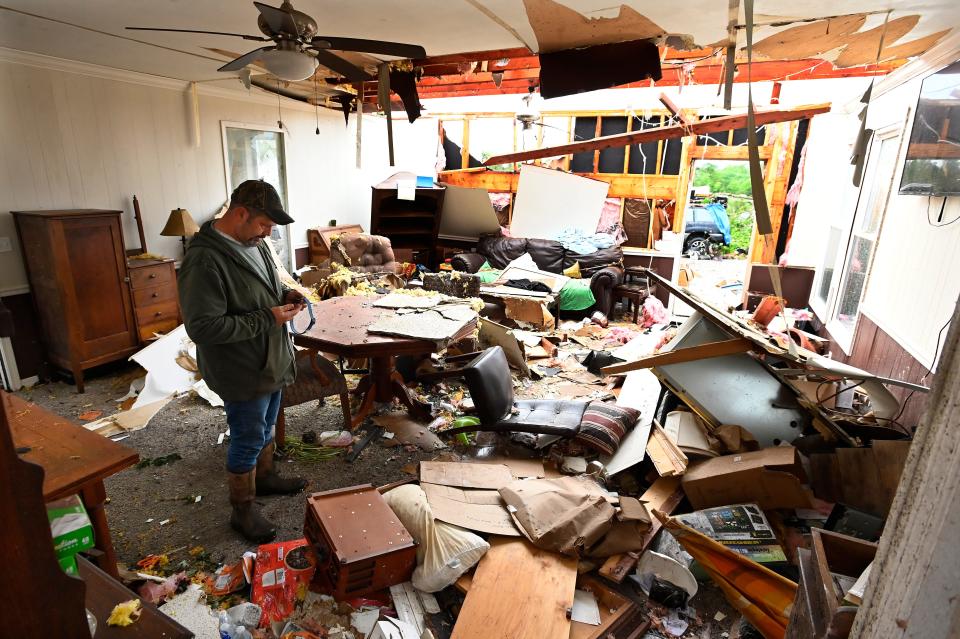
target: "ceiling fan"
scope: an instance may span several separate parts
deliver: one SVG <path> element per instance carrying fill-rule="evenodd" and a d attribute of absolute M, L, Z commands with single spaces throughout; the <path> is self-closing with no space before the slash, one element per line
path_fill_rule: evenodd
<path fill-rule="evenodd" d="M 358 66 L 330 52 L 330 49 L 375 54 L 405 58 L 422 58 L 427 56 L 422 46 L 385 41 L 317 35 L 317 22 L 310 16 L 293 8 L 289 0 L 284 0 L 279 8 L 259 2 L 252 2 L 260 13 L 257 23 L 260 30 L 265 36 L 213 31 L 167 28 L 137 27 L 125 27 L 131 30 L 178 32 L 234 36 L 261 42 L 274 41 L 274 45 L 260 48 L 245 54 L 220 67 L 218 71 L 224 72 L 237 71 L 254 62 L 260 62 L 271 74 L 285 81 L 299 81 L 311 77 L 319 64 L 354 82 L 361 82 L 372 78 L 368 73 Z"/>

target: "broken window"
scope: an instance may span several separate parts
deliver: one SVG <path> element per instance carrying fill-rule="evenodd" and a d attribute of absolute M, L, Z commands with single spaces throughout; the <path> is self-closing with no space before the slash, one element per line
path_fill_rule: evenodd
<path fill-rule="evenodd" d="M 240 183 L 252 179 L 261 179 L 272 185 L 279 195 L 284 207 L 288 210 L 286 183 L 286 170 L 283 132 L 279 129 L 264 127 L 252 127 L 241 124 L 223 122 L 222 127 L 224 158 L 228 191 L 232 192 Z M 292 270 L 292 252 L 290 248 L 287 228 L 282 225 L 274 225 L 270 240 L 285 266 Z"/>
<path fill-rule="evenodd" d="M 844 263 L 839 296 L 833 319 L 851 339 L 859 314 L 859 310 L 868 277 L 880 224 L 890 191 L 891 181 L 896 164 L 899 136 L 893 135 L 877 139 L 870 159 L 869 176 L 862 189 Z"/>

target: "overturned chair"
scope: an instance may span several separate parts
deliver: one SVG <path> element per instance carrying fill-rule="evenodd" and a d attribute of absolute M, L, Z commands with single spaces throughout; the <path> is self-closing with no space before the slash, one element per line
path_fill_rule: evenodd
<path fill-rule="evenodd" d="M 463 376 L 474 403 L 481 424 L 450 429 L 439 432 L 443 436 L 480 431 L 502 433 L 518 432 L 567 438 L 578 435 L 584 414 L 589 402 L 574 400 L 514 400 L 513 382 L 506 356 L 500 345 L 485 350 L 462 369 L 443 375 L 447 377 Z"/>
<path fill-rule="evenodd" d="M 327 397 L 338 395 L 341 403 L 344 421 L 343 429 L 349 430 L 351 426 L 350 402 L 346 380 L 335 364 L 314 349 L 298 349 L 296 354 L 297 377 L 293 384 L 285 387 L 282 393 L 279 413 L 277 418 L 275 439 L 278 448 L 282 449 L 285 442 L 285 420 L 284 409 L 314 400 L 320 402 Z"/>

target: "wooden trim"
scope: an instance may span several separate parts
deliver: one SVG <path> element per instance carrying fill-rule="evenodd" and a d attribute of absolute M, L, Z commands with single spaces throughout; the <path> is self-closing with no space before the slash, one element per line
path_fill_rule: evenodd
<path fill-rule="evenodd" d="M 624 154 L 623 171 L 624 174 L 629 174 L 629 165 L 631 146 L 627 145 L 624 150 Z M 626 117 L 627 126 L 626 131 L 628 133 L 632 132 L 632 127 L 634 116 L 628 114 Z"/>
<path fill-rule="evenodd" d="M 677 176 L 665 175 L 574 173 L 578 175 L 606 182 L 611 185 L 607 197 L 618 198 L 639 198 L 672 200 L 677 196 Z M 517 192 L 519 174 L 515 172 L 501 172 L 475 168 L 466 170 L 444 171 L 439 174 L 440 181 L 456 186 L 471 188 L 481 188 L 493 192 Z"/>
<path fill-rule="evenodd" d="M 572 153 L 595 151 L 657 140 L 677 138 L 745 127 L 747 118 L 746 113 L 699 121 L 687 127 L 675 125 L 654 128 L 643 131 L 605 136 L 592 140 L 490 158 L 484 164 L 488 166 L 502 163 L 523 161 Z M 755 111 L 755 121 L 757 126 L 812 117 L 830 111 L 830 103 L 785 110 L 768 109 Z"/>
<path fill-rule="evenodd" d="M 469 169 L 469 136 L 470 122 L 471 118 L 468 117 L 463 119 L 463 129 L 461 153 L 461 165 L 462 169 Z"/>
<path fill-rule="evenodd" d="M 612 375 L 623 374 L 631 371 L 692 361 L 747 352 L 753 348 L 753 344 L 748 340 L 741 338 L 704 343 L 700 345 L 665 352 L 638 359 L 636 361 L 608 366 L 601 369 L 602 375 Z"/>
<path fill-rule="evenodd" d="M 602 130 L 602 116 L 598 116 L 596 119 L 595 130 L 595 134 L 594 139 L 600 138 Z M 600 149 L 594 151 L 593 164 L 593 170 L 594 174 L 599 173 L 599 165 Z"/>

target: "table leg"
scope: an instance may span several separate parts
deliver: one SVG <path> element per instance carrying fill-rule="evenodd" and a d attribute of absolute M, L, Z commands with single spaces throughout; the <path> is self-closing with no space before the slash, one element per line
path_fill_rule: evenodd
<path fill-rule="evenodd" d="M 391 402 L 394 396 L 394 394 L 391 388 L 392 376 L 394 372 L 394 360 L 392 356 L 376 357 L 370 359 L 370 376 L 372 383 L 372 392 L 375 396 L 376 401 L 381 402 Z"/>
<path fill-rule="evenodd" d="M 285 447 L 285 410 L 282 406 L 279 410 L 276 421 L 274 437 L 276 449 L 282 452 Z"/>
<path fill-rule="evenodd" d="M 429 403 L 422 402 L 411 389 L 406 386 L 402 377 L 399 373 L 394 372 L 391 381 L 391 389 L 393 394 L 408 410 L 414 418 L 421 419 L 430 419 L 432 407 Z"/>
<path fill-rule="evenodd" d="M 99 567 L 114 578 L 119 580 L 116 554 L 114 549 L 104 508 L 106 500 L 106 491 L 102 480 L 97 480 L 84 486 L 81 491 L 81 496 L 93 527 L 95 539 L 95 547 L 103 553 L 98 560 Z"/>

